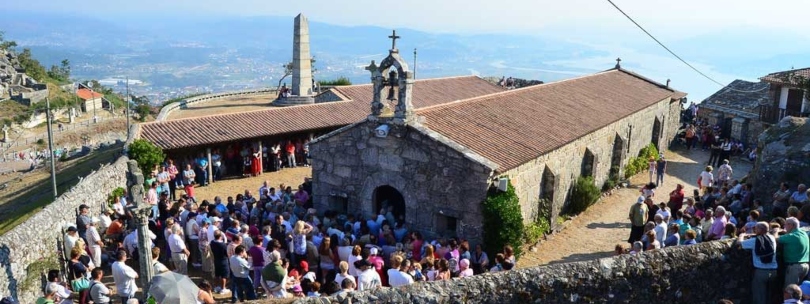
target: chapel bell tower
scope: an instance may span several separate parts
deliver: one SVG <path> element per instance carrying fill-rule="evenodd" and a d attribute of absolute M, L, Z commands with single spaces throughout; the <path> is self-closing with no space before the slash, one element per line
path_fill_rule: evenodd
<path fill-rule="evenodd" d="M 396 125 L 404 125 L 413 122 L 415 118 L 412 102 L 412 86 L 414 82 L 413 75 L 408 66 L 405 60 L 402 59 L 396 46 L 396 40 L 401 37 L 396 35 L 395 29 L 391 36 L 387 36 L 392 40 L 392 46 L 387 57 L 377 66 L 373 60 L 369 66 L 365 69 L 371 72 L 371 78 L 373 85 L 373 100 L 371 106 L 371 113 L 368 118 L 371 121 L 389 121 Z M 390 104 L 395 101 L 393 112 Z M 385 101 L 381 98 L 385 94 Z"/>

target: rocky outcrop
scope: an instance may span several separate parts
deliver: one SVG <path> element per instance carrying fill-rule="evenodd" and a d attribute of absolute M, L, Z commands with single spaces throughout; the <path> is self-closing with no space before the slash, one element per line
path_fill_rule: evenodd
<path fill-rule="evenodd" d="M 754 186 L 755 196 L 765 202 L 770 202 L 772 193 L 779 189 L 779 184 L 786 181 L 793 187 L 799 183 L 810 183 L 810 144 L 810 124 L 807 124 L 807 118 L 786 117 L 777 124 L 768 129 L 759 136 L 758 143 L 758 158 L 754 168 L 750 174 L 751 180 Z"/>

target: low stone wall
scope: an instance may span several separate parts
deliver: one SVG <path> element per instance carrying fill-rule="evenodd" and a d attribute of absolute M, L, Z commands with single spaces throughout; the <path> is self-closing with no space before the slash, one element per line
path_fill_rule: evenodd
<path fill-rule="evenodd" d="M 164 106 L 156 118 L 156 121 L 163 121 L 176 109 L 185 107 L 191 104 L 204 102 L 219 99 L 238 96 L 246 96 L 260 94 L 265 94 L 277 92 L 277 89 L 265 88 L 263 89 L 256 89 L 241 91 L 229 92 L 203 95 L 190 98 Z"/>
<path fill-rule="evenodd" d="M 750 251 L 739 249 L 730 240 L 702 243 L 697 245 L 673 247 L 641 254 L 636 256 L 626 255 L 581 262 L 543 266 L 440 282 L 420 283 L 398 288 L 384 288 L 369 292 L 357 292 L 341 297 L 331 297 L 327 299 L 303 299 L 295 303 L 713 303 L 722 298 L 730 299 L 737 303 L 750 300 L 750 280 L 753 270 Z"/>
<path fill-rule="evenodd" d="M 59 254 L 57 245 L 61 243 L 63 227 L 68 224 L 75 224 L 78 205 L 85 204 L 89 205 L 91 214 L 98 215 L 101 211 L 110 192 L 116 188 L 126 186 L 127 157 L 120 157 L 117 161 L 110 165 L 101 168 L 85 177 L 69 191 L 61 195 L 52 203 L 15 228 L 0 236 L 0 298 L 11 295 L 22 303 L 34 303 L 37 297 L 41 296 L 41 270 L 38 266 L 46 261 L 56 261 Z"/>

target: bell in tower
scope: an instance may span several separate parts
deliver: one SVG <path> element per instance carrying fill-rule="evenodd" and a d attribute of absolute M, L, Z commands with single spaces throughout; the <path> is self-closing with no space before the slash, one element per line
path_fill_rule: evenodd
<path fill-rule="evenodd" d="M 372 78 L 374 94 L 369 119 L 375 121 L 382 118 L 384 105 L 381 99 L 381 93 L 384 88 L 388 87 L 387 101 L 396 101 L 392 122 L 396 124 L 406 124 L 414 120 L 411 92 L 412 92 L 413 76 L 409 69 L 406 61 L 401 58 L 396 47 L 396 39 L 400 38 L 395 32 L 388 38 L 392 38 L 392 47 L 389 51 L 389 55 L 381 62 L 380 66 L 376 66 L 374 62 L 367 68 L 372 74 Z M 382 76 L 388 71 L 388 78 Z"/>

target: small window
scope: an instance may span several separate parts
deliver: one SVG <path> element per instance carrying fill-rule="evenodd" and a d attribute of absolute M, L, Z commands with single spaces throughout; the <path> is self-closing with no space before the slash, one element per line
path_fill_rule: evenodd
<path fill-rule="evenodd" d="M 453 237 L 457 236 L 458 218 L 439 214 L 437 217 L 437 221 L 436 226 L 437 230 L 442 236 L 449 237 Z"/>

